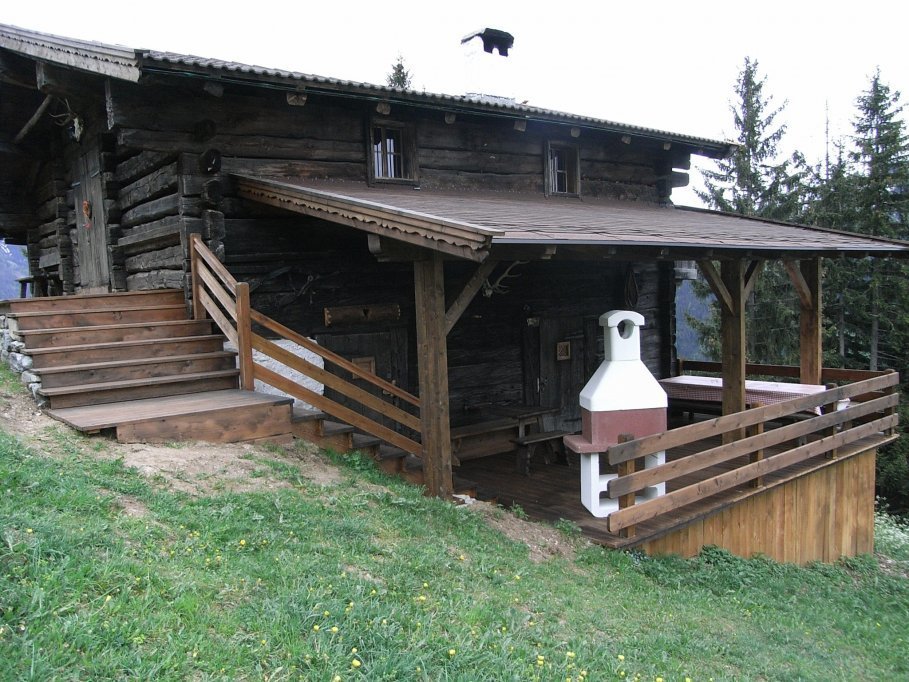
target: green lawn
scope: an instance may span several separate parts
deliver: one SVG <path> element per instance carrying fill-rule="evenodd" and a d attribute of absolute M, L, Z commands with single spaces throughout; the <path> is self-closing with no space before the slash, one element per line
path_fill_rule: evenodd
<path fill-rule="evenodd" d="M 423 498 L 416 489 L 378 474 L 370 462 L 354 456 L 341 461 L 341 481 L 325 485 L 309 480 L 293 453 L 263 450 L 253 455 L 261 474 L 290 483 L 258 492 L 182 495 L 104 455 L 111 444 L 73 436 L 60 427 L 39 447 L 0 432 L 0 680 L 52 679 L 259 680 L 684 680 L 909 679 L 909 579 L 880 570 L 874 558 L 801 568 L 760 559 L 741 560 L 713 548 L 694 560 L 655 559 L 588 546 L 563 523 L 561 537 L 574 551 L 542 561 L 532 561 L 526 545 L 496 532 L 476 509 Z M 886 547 L 904 570 L 909 534 L 895 525 Z"/>

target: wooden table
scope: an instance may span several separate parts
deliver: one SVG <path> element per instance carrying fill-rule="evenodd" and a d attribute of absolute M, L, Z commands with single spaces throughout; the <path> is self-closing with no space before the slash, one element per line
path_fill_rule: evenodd
<path fill-rule="evenodd" d="M 499 406 L 493 406 L 487 410 L 495 415 L 516 420 L 518 427 L 518 437 L 522 438 L 529 435 L 527 429 L 532 426 L 539 432 L 544 431 L 544 417 L 557 414 L 562 410 L 558 408 L 545 407 L 537 406 L 512 405 L 503 405 Z"/>
<path fill-rule="evenodd" d="M 459 461 L 489 456 L 510 451 L 515 449 L 515 440 L 523 439 L 532 432 L 543 432 L 543 417 L 560 412 L 559 408 L 546 408 L 537 406 L 503 405 L 484 407 L 483 414 L 494 418 L 476 421 L 451 428 L 452 455 Z"/>
<path fill-rule="evenodd" d="M 666 392 L 669 399 L 686 403 L 722 404 L 723 394 L 723 378 L 683 375 L 660 380 L 659 382 Z M 827 386 L 794 383 L 745 380 L 746 405 L 763 405 L 774 404 L 827 391 Z M 816 408 L 816 412 L 820 415 L 820 408 Z"/>

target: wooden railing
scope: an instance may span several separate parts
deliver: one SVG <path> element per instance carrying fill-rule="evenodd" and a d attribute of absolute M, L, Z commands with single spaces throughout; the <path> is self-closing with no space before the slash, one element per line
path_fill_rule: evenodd
<path fill-rule="evenodd" d="M 247 283 L 238 282 L 210 250 L 206 247 L 198 234 L 190 234 L 190 247 L 192 286 L 193 317 L 198 320 L 210 316 L 222 332 L 238 350 L 241 388 L 253 391 L 254 381 L 251 336 L 249 287 Z"/>
<path fill-rule="evenodd" d="M 355 403 L 379 414 L 382 419 L 404 427 L 402 431 L 421 434 L 420 417 L 398 406 L 395 402 L 406 404 L 414 411 L 419 411 L 420 403 L 418 398 L 319 345 L 250 307 L 248 285 L 235 280 L 197 235 L 191 235 L 192 288 L 194 317 L 201 320 L 207 313 L 238 350 L 242 387 L 252 391 L 255 379 L 303 401 L 326 413 L 411 454 L 422 456 L 422 444 L 413 437 L 306 387 L 254 361 L 253 350 L 259 351 L 268 357 L 335 391 Z M 321 357 L 325 366 L 332 366 L 352 375 L 348 380 L 293 353 L 252 330 L 253 323 L 282 339 L 288 340 Z M 374 393 L 353 383 L 362 381 L 378 390 Z"/>
<path fill-rule="evenodd" d="M 869 378 L 886 374 L 886 371 L 875 371 L 824 367 L 821 371 L 821 383 L 836 383 L 860 381 Z M 745 369 L 746 375 L 785 378 L 798 380 L 800 376 L 800 367 L 793 365 L 772 365 L 747 363 Z M 677 374 L 681 375 L 687 372 L 700 372 L 722 374 L 722 363 L 710 361 L 698 361 L 679 358 L 676 362 Z"/>
<path fill-rule="evenodd" d="M 635 525 L 720 493 L 749 483 L 755 487 L 762 486 L 764 476 L 820 456 L 837 457 L 847 446 L 876 435 L 875 445 L 892 440 L 898 421 L 898 373 L 890 371 L 816 394 L 712 419 L 611 446 L 606 452 L 609 464 L 618 467 L 620 475 L 609 482 L 606 495 L 611 499 L 626 499 L 626 505 L 608 516 L 609 532 L 633 533 Z M 701 441 L 712 439 L 713 443 L 725 434 L 745 437 L 722 444 L 710 444 L 694 454 L 669 459 L 662 465 L 636 470 L 627 464 L 645 456 L 678 448 L 691 450 Z M 674 481 L 684 476 L 691 477 L 687 485 L 640 503 L 634 503 L 634 493 L 659 483 Z M 726 471 L 712 475 L 705 470 L 723 464 Z M 839 376 L 846 370 L 830 370 L 825 377 Z"/>

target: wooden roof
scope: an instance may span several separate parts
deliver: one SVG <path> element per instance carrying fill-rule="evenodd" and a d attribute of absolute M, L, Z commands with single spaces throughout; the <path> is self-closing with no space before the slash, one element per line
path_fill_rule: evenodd
<path fill-rule="evenodd" d="M 547 258 L 555 254 L 582 258 L 619 257 L 685 259 L 715 258 L 788 258 L 890 256 L 909 257 L 909 242 L 872 238 L 858 234 L 736 216 L 711 211 L 591 198 L 549 197 L 512 193 L 440 192 L 401 186 L 369 186 L 364 183 L 319 181 L 237 176 L 239 193 L 242 197 L 341 223 L 385 237 L 479 261 L 492 251 L 525 250 L 530 258 L 536 250 Z"/>

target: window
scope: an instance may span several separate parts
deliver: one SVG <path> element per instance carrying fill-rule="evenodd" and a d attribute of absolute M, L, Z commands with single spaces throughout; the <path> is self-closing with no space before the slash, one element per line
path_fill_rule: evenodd
<path fill-rule="evenodd" d="M 575 195 L 580 194 L 579 179 L 579 158 L 577 146 L 551 143 L 548 146 L 548 161 L 546 169 L 546 194 Z"/>
<path fill-rule="evenodd" d="M 412 181 L 416 179 L 411 130 L 401 125 L 379 124 L 373 124 L 371 131 L 371 149 L 370 158 L 372 179 L 379 181 Z"/>

